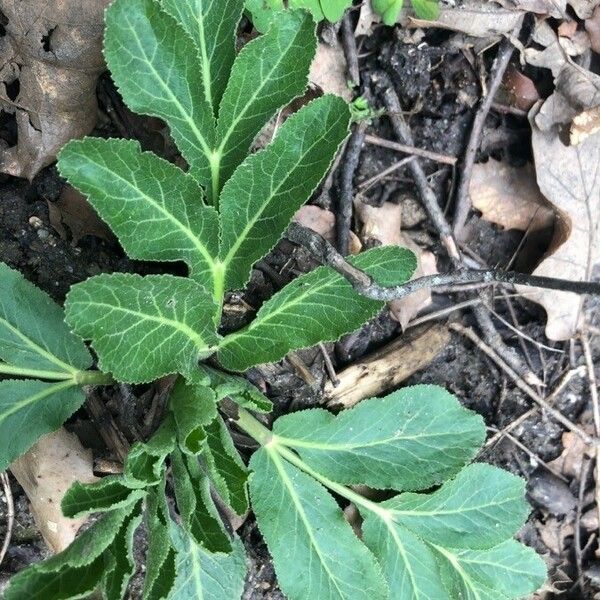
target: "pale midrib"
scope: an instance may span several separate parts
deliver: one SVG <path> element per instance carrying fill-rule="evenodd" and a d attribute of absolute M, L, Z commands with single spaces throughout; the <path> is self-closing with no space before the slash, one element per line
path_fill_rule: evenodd
<path fill-rule="evenodd" d="M 109 167 L 98 162 L 89 160 L 100 170 L 117 178 L 132 190 L 142 196 L 145 200 L 173 223 L 184 235 L 190 239 L 198 251 L 210 266 L 212 271 L 214 271 L 215 265 L 215 261 L 206 247 L 190 228 L 186 226 L 164 207 L 150 196 L 137 187 L 117 172 Z"/>
<path fill-rule="evenodd" d="M 192 568 L 193 576 L 195 584 L 195 588 L 197 595 L 198 600 L 203 600 L 204 596 L 204 592 L 202 584 L 201 575 L 201 562 L 198 558 L 198 552 L 196 549 L 192 548 L 190 553 L 192 558 Z"/>
<path fill-rule="evenodd" d="M 33 395 L 26 398 L 11 406 L 9 410 L 0 413 L 0 423 L 1 423 L 14 414 L 22 410 L 31 404 L 42 400 L 46 397 L 74 386 L 76 385 L 75 381 L 70 380 L 68 381 L 48 385 L 50 386 Z"/>
<path fill-rule="evenodd" d="M 210 349 L 210 347 L 200 334 L 184 323 L 163 316 L 159 317 L 119 306 L 115 306 L 107 303 L 95 301 L 90 301 L 89 303 L 79 302 L 87 306 L 92 305 L 109 309 L 111 311 L 119 311 L 124 313 L 133 315 L 142 319 L 166 325 L 183 333 L 195 344 L 198 349 Z M 72 307 L 76 306 L 78 302 L 73 302 Z"/>
<path fill-rule="evenodd" d="M 262 216 L 264 212 L 271 203 L 273 198 L 278 195 L 280 191 L 287 183 L 289 179 L 293 177 L 295 169 L 313 150 L 323 139 L 325 139 L 333 127 L 333 126 L 325 133 L 308 148 L 300 157 L 287 176 L 273 189 L 268 197 L 263 203 L 260 208 L 248 222 L 242 231 L 236 238 L 235 242 L 223 260 L 223 264 L 228 265 L 237 252 L 251 230 Z"/>
<path fill-rule="evenodd" d="M 71 375 L 78 372 L 78 369 L 64 362 L 60 359 L 38 345 L 29 338 L 23 334 L 15 327 L 4 318 L 0 318 L 0 322 L 35 352 L 52 363 L 64 370 Z"/>
<path fill-rule="evenodd" d="M 466 509 L 438 510 L 425 511 L 421 510 L 400 510 L 393 508 L 389 511 L 395 515 L 404 516 L 423 516 L 427 517 L 442 516 L 457 514 L 465 514 L 482 510 L 488 508 L 500 507 L 504 504 L 509 504 L 519 499 L 520 497 L 504 499 L 502 502 L 497 502 L 478 505 L 474 507 L 470 507 Z"/>
<path fill-rule="evenodd" d="M 345 597 L 337 582 L 337 579 L 327 565 L 325 561 L 319 545 L 313 534 L 312 528 L 309 522 L 303 507 L 284 468 L 282 467 L 281 460 L 276 450 L 275 451 L 265 448 L 267 454 L 274 464 L 281 479 L 287 489 L 290 496 L 304 525 L 312 546 L 317 554 L 323 567 L 338 591 L 341 597 Z"/>
<path fill-rule="evenodd" d="M 446 550 L 440 546 L 433 544 L 429 544 L 433 547 L 447 559 L 452 565 L 466 584 L 471 590 L 477 600 L 481 600 L 481 597 L 476 588 L 471 578 L 465 570 L 462 567 L 456 556 Z"/>
<path fill-rule="evenodd" d="M 421 594 L 416 581 L 415 575 L 413 571 L 412 566 L 407 558 L 406 551 L 394 526 L 389 520 L 383 520 L 390 533 L 399 551 L 407 570 L 413 591 L 417 594 L 417 600 L 421 597 Z"/>
<path fill-rule="evenodd" d="M 212 65 L 208 56 L 206 39 L 204 27 L 204 21 L 205 11 L 204 0 L 199 0 L 200 8 L 201 18 L 196 19 L 198 26 L 199 41 L 202 65 L 202 75 L 204 86 L 205 98 L 211 109 L 213 116 L 215 115 L 215 105 L 212 88 Z"/>

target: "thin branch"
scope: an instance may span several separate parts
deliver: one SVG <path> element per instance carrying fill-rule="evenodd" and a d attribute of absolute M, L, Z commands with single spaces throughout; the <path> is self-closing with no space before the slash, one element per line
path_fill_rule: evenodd
<path fill-rule="evenodd" d="M 341 26 L 342 40 L 342 45 L 346 59 L 348 74 L 354 88 L 360 84 L 360 74 L 357 48 L 355 35 L 350 18 L 349 12 L 346 12 L 342 20 Z"/>
<path fill-rule="evenodd" d="M 6 512 L 7 524 L 4 541 L 0 550 L 0 564 L 2 563 L 10 544 L 14 523 L 14 517 L 15 515 L 13 498 L 7 473 L 3 471 L 0 475 L 0 479 L 2 483 L 6 500 Z"/>
<path fill-rule="evenodd" d="M 403 153 L 430 159 L 436 162 L 452 166 L 456 164 L 457 158 L 452 156 L 431 151 L 410 145 L 402 144 L 384 139 L 373 135 L 367 135 L 365 138 L 366 143 L 377 146 L 397 151 Z"/>

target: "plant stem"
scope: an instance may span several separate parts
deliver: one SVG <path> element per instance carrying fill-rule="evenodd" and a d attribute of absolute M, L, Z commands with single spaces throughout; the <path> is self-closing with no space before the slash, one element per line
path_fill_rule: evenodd
<path fill-rule="evenodd" d="M 76 382 L 81 385 L 109 385 L 115 382 L 112 375 L 104 373 L 100 371 L 80 371 L 76 373 L 75 378 Z"/>
<path fill-rule="evenodd" d="M 65 381 L 73 378 L 73 373 L 48 371 L 42 370 L 31 369 L 0 363 L 0 374 L 7 375 L 12 375 L 20 377 L 25 377 L 58 381 Z"/>

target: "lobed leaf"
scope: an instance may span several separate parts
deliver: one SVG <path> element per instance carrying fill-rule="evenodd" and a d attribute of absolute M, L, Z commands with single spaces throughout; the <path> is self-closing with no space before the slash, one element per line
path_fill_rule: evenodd
<path fill-rule="evenodd" d="M 69 142 L 61 151 L 58 164 L 60 172 L 75 187 L 87 196 L 90 203 L 116 234 L 128 255 L 133 259 L 151 261 L 184 261 L 190 267 L 190 276 L 212 294 L 215 288 L 217 273 L 216 259 L 219 249 L 218 215 L 214 208 L 204 205 L 202 190 L 193 178 L 174 165 L 149 152 L 142 152 L 138 141 L 111 139 L 87 138 Z"/>
<path fill-rule="evenodd" d="M 46 376 L 54 374 L 54 379 L 59 378 L 67 379 L 80 370 L 85 370 L 91 366 L 92 358 L 84 343 L 69 330 L 65 323 L 62 309 L 46 294 L 25 279 L 19 272 L 12 269 L 4 263 L 0 263 L 0 360 L 12 366 L 40 371 L 40 378 L 50 378 Z"/>
<path fill-rule="evenodd" d="M 306 410 L 284 416 L 276 421 L 273 428 L 276 442 L 295 449 L 306 464 L 328 478 L 343 484 L 362 484 L 381 489 L 425 489 L 441 483 L 458 472 L 475 454 L 485 439 L 485 425 L 480 416 L 466 409 L 450 394 L 440 387 L 423 385 L 402 389 L 385 397 L 366 400 L 336 416 L 323 409 Z M 464 495 L 469 489 L 463 482 L 464 475 L 455 484 Z M 501 485 L 507 482 L 505 478 L 498 481 L 494 489 L 498 493 L 502 492 Z M 406 502 L 415 501 L 412 495 L 405 494 Z M 502 500 L 509 505 L 515 495 Z M 522 513 L 522 505 L 518 504 L 518 513 Z M 431 526 L 430 520 L 426 517 L 425 522 Z M 431 502 L 431 496 L 422 496 Z"/>
<path fill-rule="evenodd" d="M 224 184 L 247 155 L 252 141 L 277 110 L 302 94 L 308 83 L 308 74 L 316 49 L 315 27 L 310 15 L 302 11 L 287 11 L 271 23 L 268 32 L 245 45 L 235 60 L 228 83 L 221 102 L 217 127 L 218 178 L 213 178 L 212 197 L 216 198 Z"/>
<path fill-rule="evenodd" d="M 198 51 L 205 98 L 216 118 L 219 104 L 226 86 L 235 57 L 236 30 L 242 14 L 244 4 L 243 0 L 160 0 L 164 10 L 174 17 L 194 42 Z"/>
<path fill-rule="evenodd" d="M 316 597 L 320 600 L 383 600 L 390 596 L 382 577 L 381 571 L 373 556 L 355 535 L 335 501 L 319 483 L 286 461 L 274 450 L 267 447 L 258 450 L 252 457 L 250 464 L 253 474 L 250 480 L 250 489 L 253 508 L 262 534 L 268 545 L 282 590 L 290 600 L 302 600 Z"/>
<path fill-rule="evenodd" d="M 0 382 L 0 453 L 0 471 L 5 470 L 9 464 L 25 452 L 42 436 L 58 429 L 84 402 L 85 396 L 82 390 L 75 386 L 75 381 L 65 381 L 50 383 L 34 380 L 5 380 Z"/>
<path fill-rule="evenodd" d="M 99 357 L 100 369 L 112 373 L 120 381 L 132 383 L 147 382 L 171 373 L 185 373 L 195 368 L 198 360 L 211 354 L 217 341 L 215 326 L 218 310 L 212 299 L 201 286 L 191 280 L 167 275 L 153 275 L 144 277 L 128 274 L 105 274 L 94 277 L 72 287 L 65 305 L 67 322 L 83 337 L 90 340 Z"/>
<path fill-rule="evenodd" d="M 210 157 L 216 140 L 215 120 L 212 110 L 205 97 L 203 75 L 199 64 L 198 53 L 193 41 L 175 19 L 160 9 L 158 2 L 154 0 L 115 0 L 106 12 L 105 55 L 112 76 L 124 100 L 131 110 L 163 119 L 167 122 L 174 139 L 190 167 L 190 172 L 200 184 L 205 185 L 211 181 Z"/>
<path fill-rule="evenodd" d="M 220 220 L 222 236 L 220 259 L 225 270 L 225 282 L 228 289 L 242 288 L 247 282 L 253 264 L 273 248 L 296 212 L 308 199 L 326 172 L 338 149 L 348 132 L 350 113 L 347 103 L 338 96 L 323 96 L 305 106 L 282 125 L 274 141 L 263 150 L 247 158 L 224 186 L 220 201 Z"/>
<path fill-rule="evenodd" d="M 310 273 L 300 276 L 276 294 L 262 306 L 253 322 L 246 328 L 225 337 L 219 344 L 218 359 L 225 368 L 237 371 L 243 371 L 257 364 L 280 360 L 291 350 L 310 346 L 320 342 L 336 340 L 344 334 L 356 329 L 378 313 L 383 307 L 384 303 L 360 296 L 342 276 L 328 267 L 319 267 Z M 369 250 L 351 259 L 352 264 L 368 273 L 382 285 L 397 285 L 409 280 L 416 267 L 415 254 L 404 248 L 388 246 Z"/>

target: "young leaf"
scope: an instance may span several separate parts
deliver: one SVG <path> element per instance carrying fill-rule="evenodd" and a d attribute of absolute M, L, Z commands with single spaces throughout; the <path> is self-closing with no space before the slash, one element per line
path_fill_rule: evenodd
<path fill-rule="evenodd" d="M 61 173 L 75 187 L 85 194 L 98 213 L 112 228 L 130 257 L 137 260 L 156 261 L 172 261 L 183 260 L 190 267 L 190 276 L 210 292 L 214 292 L 217 274 L 215 262 L 219 249 L 218 216 L 214 208 L 203 205 L 203 192 L 194 179 L 174 165 L 148 152 L 142 152 L 138 142 L 130 140 L 87 138 L 70 142 L 61 151 L 58 165 Z"/>
<path fill-rule="evenodd" d="M 510 600 L 526 597 L 543 585 L 547 575 L 544 562 L 533 550 L 513 540 L 509 540 L 489 550 L 469 550 L 451 551 L 435 546 L 444 585 L 452 598 L 464 598 L 470 600 Z"/>
<path fill-rule="evenodd" d="M 294 280 L 263 305 L 256 318 L 247 328 L 226 337 L 219 344 L 218 359 L 224 367 L 236 371 L 243 371 L 257 364 L 280 360 L 291 350 L 305 347 L 324 341 L 332 341 L 347 333 L 356 329 L 383 309 L 383 303 L 360 296 L 342 276 L 328 267 L 321 267 Z M 404 248 L 388 246 L 371 249 L 351 259 L 354 265 L 368 273 L 382 285 L 396 285 L 409 280 L 416 267 L 415 254 Z"/>
<path fill-rule="evenodd" d="M 134 383 L 147 382 L 171 373 L 185 373 L 194 368 L 198 360 L 212 354 L 217 338 L 214 325 L 218 310 L 212 299 L 200 285 L 188 279 L 166 275 L 141 276 L 129 274 L 107 274 L 94 277 L 72 287 L 65 305 L 67 322 L 86 339 L 91 339 L 102 370 L 113 373 L 119 381 Z"/>
<path fill-rule="evenodd" d="M 316 597 L 320 600 L 384 600 L 390 596 L 375 559 L 355 535 L 340 509 L 328 492 L 315 480 L 281 458 L 277 452 L 267 447 L 259 449 L 252 457 L 250 464 L 253 474 L 250 480 L 250 489 L 253 508 L 261 531 L 268 545 L 282 590 L 290 600 L 302 600 Z"/>
<path fill-rule="evenodd" d="M 177 426 L 179 445 L 184 452 L 197 455 L 202 449 L 206 438 L 205 427 L 217 417 L 217 413 L 215 392 L 209 387 L 188 384 L 181 377 L 176 383 L 171 393 L 170 400 L 170 406 L 175 418 Z"/>
<path fill-rule="evenodd" d="M 244 546 L 238 538 L 232 544 L 232 552 L 228 554 L 217 553 L 213 554 L 208 552 L 181 528 L 171 524 L 171 537 L 173 545 L 176 550 L 176 577 L 173 589 L 169 598 L 178 599 L 229 600 L 238 600 L 242 595 L 247 568 L 245 561 Z"/>
<path fill-rule="evenodd" d="M 3 600 L 45 600 L 51 599 L 63 600 L 87 597 L 101 581 L 105 568 L 105 561 L 104 553 L 113 542 L 127 518 L 136 508 L 135 504 L 108 513 L 77 537 L 67 549 L 43 562 L 32 565 L 13 576 L 7 589 L 4 593 Z"/>
<path fill-rule="evenodd" d="M 235 42 L 236 30 L 242 14 L 244 4 L 243 0 L 161 0 L 161 4 L 164 10 L 173 16 L 190 36 L 198 48 L 205 97 L 215 116 L 227 82 L 235 57 Z"/>
<path fill-rule="evenodd" d="M 377 14 L 381 16 L 384 23 L 389 26 L 393 26 L 397 21 L 403 6 L 405 0 L 371 0 L 373 9 Z"/>
<path fill-rule="evenodd" d="M 335 22 L 341 19 L 346 9 L 352 6 L 352 0 L 319 0 L 320 2 L 321 9 L 326 19 L 331 22 Z"/>
<path fill-rule="evenodd" d="M 171 455 L 177 505 L 184 527 L 197 542 L 211 552 L 231 552 L 231 542 L 229 537 L 226 533 L 210 494 L 210 483 L 208 478 L 202 471 L 196 458 L 188 456 L 176 450 Z"/>
<path fill-rule="evenodd" d="M 226 502 L 239 516 L 244 514 L 249 510 L 247 490 L 248 471 L 241 459 L 234 445 L 228 430 L 221 417 L 217 416 L 206 428 L 207 439 L 205 457 L 211 479 L 217 491 Z"/>
<path fill-rule="evenodd" d="M 54 383 L 48 383 L 36 380 L 6 380 L 0 382 L 0 441 L 0 471 L 5 470 L 11 462 L 25 452 L 42 436 L 58 429 L 84 402 L 85 396 L 80 388 L 75 387 L 75 381 L 62 381 Z"/>
<path fill-rule="evenodd" d="M 5 263 L 0 263 L 0 361 L 4 361 L 10 366 L 39 372 L 35 376 L 44 379 L 69 379 L 79 371 L 89 368 L 92 363 L 92 358 L 84 343 L 65 326 L 63 310 L 46 294 L 29 282 L 18 272 L 10 268 Z M 4 372 L 1 364 L 0 372 Z"/>
<path fill-rule="evenodd" d="M 220 201 L 220 217 L 222 236 L 220 258 L 224 266 L 226 287 L 230 289 L 243 288 L 249 277 L 252 265 L 271 250 L 280 238 L 295 213 L 308 199 L 326 172 L 339 146 L 348 133 L 350 113 L 347 103 L 337 96 L 324 96 L 305 106 L 282 125 L 274 142 L 261 151 L 247 158 L 235 172 L 223 189 Z"/>
<path fill-rule="evenodd" d="M 286 11 L 273 21 L 267 33 L 248 43 L 239 54 L 233 66 L 230 79 L 222 99 L 217 126 L 217 148 L 216 155 L 219 159 L 217 180 L 213 177 L 212 197 L 216 197 L 237 166 L 245 159 L 252 141 L 276 111 L 302 93 L 307 86 L 309 69 L 316 51 L 315 27 L 310 15 L 302 11 Z"/>
<path fill-rule="evenodd" d="M 385 397 L 366 400 L 336 416 L 323 409 L 305 410 L 278 418 L 273 429 L 277 442 L 290 447 L 297 451 L 305 463 L 328 478 L 343 484 L 363 484 L 382 489 L 425 489 L 441 483 L 458 472 L 475 454 L 485 439 L 485 426 L 482 419 L 475 413 L 466 409 L 449 393 L 437 386 L 415 386 L 397 391 Z M 468 498 L 469 487 L 463 486 L 461 499 Z M 504 479 L 495 486 L 496 492 L 507 481 Z M 433 526 L 428 515 L 424 520 L 427 526 Z M 503 500 L 510 504 L 514 499 L 514 495 Z M 518 503 L 517 511 L 521 514 L 522 505 Z M 457 478 L 460 487 L 463 480 Z"/>
<path fill-rule="evenodd" d="M 429 494 L 404 493 L 381 504 L 390 510 L 393 520 L 410 529 L 427 541 L 450 548 L 467 548 L 471 549 L 490 548 L 512 536 L 524 523 L 531 509 L 525 500 L 525 482 L 520 478 L 500 469 L 484 464 L 474 464 L 465 468 L 452 480 L 447 482 L 436 492 Z"/>
<path fill-rule="evenodd" d="M 156 0 L 115 0 L 106 13 L 105 54 L 112 76 L 128 106 L 135 112 L 159 117 L 167 122 L 177 145 L 190 166 L 190 171 L 200 184 L 207 184 L 211 179 L 210 158 L 215 141 L 215 120 L 210 106 L 205 98 L 203 75 L 196 47 L 182 27 L 169 15 L 161 10 Z"/>
<path fill-rule="evenodd" d="M 439 0 L 411 0 L 414 9 L 417 16 L 422 19 L 433 20 L 437 19 L 439 15 Z"/>

